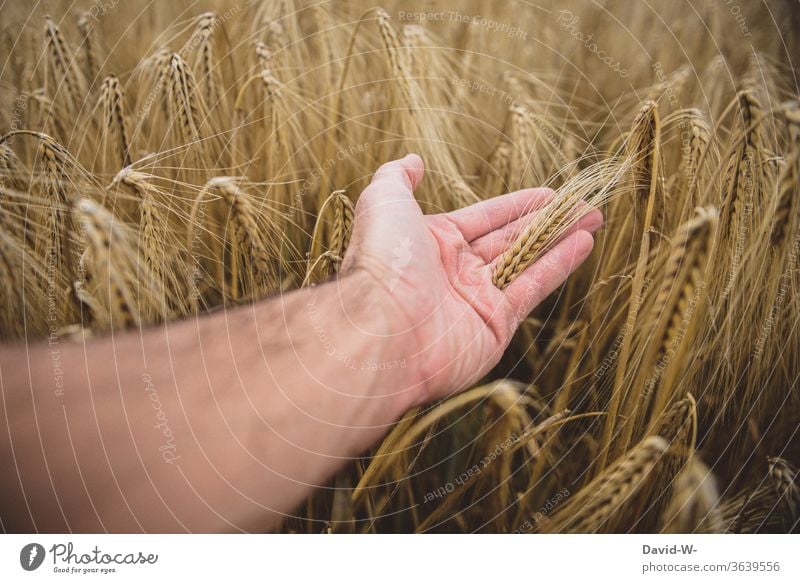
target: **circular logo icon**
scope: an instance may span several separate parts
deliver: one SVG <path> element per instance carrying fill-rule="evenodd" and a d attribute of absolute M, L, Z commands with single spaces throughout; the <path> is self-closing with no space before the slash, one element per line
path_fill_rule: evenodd
<path fill-rule="evenodd" d="M 32 571 L 41 566 L 45 558 L 45 550 L 43 546 L 37 543 L 29 543 L 23 547 L 20 553 L 20 563 L 23 569 L 27 571 Z"/>

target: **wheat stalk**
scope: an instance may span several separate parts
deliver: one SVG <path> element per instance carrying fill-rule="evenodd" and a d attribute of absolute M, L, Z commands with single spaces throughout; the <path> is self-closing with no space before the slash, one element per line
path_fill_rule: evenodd
<path fill-rule="evenodd" d="M 74 270 L 70 255 L 70 236 L 75 227 L 71 217 L 70 209 L 74 199 L 68 190 L 69 181 L 66 170 L 69 155 L 64 148 L 48 135 L 41 135 L 40 146 L 44 167 L 45 192 L 47 203 L 44 210 L 45 239 L 39 251 L 53 268 L 53 274 L 66 274 L 68 281 L 74 279 Z"/>
<path fill-rule="evenodd" d="M 789 531 L 796 526 L 800 516 L 798 509 L 800 498 L 796 484 L 797 472 L 795 467 L 782 458 L 772 457 L 768 460 L 768 473 L 754 488 L 749 488 L 722 502 L 719 508 L 724 526 L 724 532 L 733 533 L 751 533 L 774 529 Z"/>
<path fill-rule="evenodd" d="M 202 100 L 197 91 L 195 79 L 189 67 L 178 53 L 173 53 L 170 58 L 167 88 L 169 117 L 175 122 L 180 143 L 192 153 L 196 168 L 202 167 L 200 151 L 206 144 L 202 141 L 201 124 L 207 118 Z"/>
<path fill-rule="evenodd" d="M 115 258 L 121 251 L 118 246 L 124 245 L 124 237 L 115 226 L 112 215 L 92 200 L 84 198 L 78 201 L 76 211 L 86 236 L 88 254 L 86 264 L 86 270 L 94 284 L 101 290 L 99 297 L 103 304 L 107 304 L 108 313 L 105 308 L 93 311 L 93 316 L 101 322 L 107 321 L 109 326 L 115 329 L 123 329 L 140 323 L 139 315 L 133 295 L 127 283 L 123 267 Z"/>
<path fill-rule="evenodd" d="M 320 278 L 324 278 L 337 271 L 349 243 L 354 217 L 354 208 L 345 190 L 336 190 L 325 201 L 320 209 L 311 239 L 308 264 L 304 284 L 310 283 L 314 277 L 318 266 L 320 268 Z M 329 221 L 328 215 L 332 207 L 333 218 L 329 236 L 325 245 L 327 228 Z"/>
<path fill-rule="evenodd" d="M 328 273 L 338 271 L 338 266 L 342 260 L 349 243 L 354 219 L 354 208 L 352 203 L 343 190 L 335 192 L 334 207 L 334 219 L 329 248 L 333 255 L 336 259 L 331 262 L 326 269 Z"/>
<path fill-rule="evenodd" d="M 399 37 L 392 23 L 391 16 L 382 7 L 375 9 L 375 15 L 383 45 L 389 60 L 390 67 L 399 82 L 405 86 L 410 75 L 405 53 L 401 48 Z"/>
<path fill-rule="evenodd" d="M 732 141 L 735 146 L 730 153 L 725 173 L 726 185 L 723 202 L 723 235 L 729 237 L 746 229 L 748 225 L 744 221 L 744 206 L 753 199 L 753 194 L 756 189 L 755 181 L 758 170 L 759 153 L 763 142 L 760 129 L 760 120 L 764 113 L 760 103 L 752 91 L 743 90 L 738 93 L 735 102 L 738 106 L 737 126 Z M 735 279 L 735 273 L 730 281 Z"/>
<path fill-rule="evenodd" d="M 796 222 L 794 211 L 798 196 L 797 186 L 800 181 L 797 170 L 800 163 L 800 150 L 795 150 L 781 166 L 777 183 L 776 207 L 772 221 L 770 240 L 773 246 L 780 246 L 786 239 L 788 233 L 794 231 L 793 227 Z"/>
<path fill-rule="evenodd" d="M 19 243 L 11 235 L 12 231 L 8 227 L 9 220 L 6 209 L 0 208 L 0 225 L 2 229 L 0 233 L 0 292 L 1 305 L 0 330 L 0 338 L 6 340 L 24 337 L 25 332 L 24 321 L 24 290 L 31 288 L 20 277 L 25 271 L 25 267 L 21 262 L 22 253 Z M 23 296 L 22 301 L 18 299 L 19 294 Z"/>
<path fill-rule="evenodd" d="M 707 158 L 707 153 L 712 142 L 712 129 L 700 110 L 694 109 L 690 113 L 688 122 L 690 137 L 685 159 L 684 174 L 687 180 L 687 204 L 694 206 L 694 202 L 697 196 L 697 191 L 700 187 L 698 180 L 702 173 L 701 165 Z"/>
<path fill-rule="evenodd" d="M 100 104 L 105 128 L 115 134 L 118 140 L 118 151 L 119 161 L 124 168 L 131 165 L 130 144 L 126 127 L 123 105 L 124 99 L 118 79 L 113 75 L 109 75 L 104 79 L 101 87 Z"/>
<path fill-rule="evenodd" d="M 767 460 L 769 465 L 768 472 L 776 492 L 779 504 L 786 506 L 789 517 L 800 517 L 800 486 L 798 486 L 798 470 L 790 463 L 784 459 L 779 457 L 771 457 Z"/>
<path fill-rule="evenodd" d="M 83 76 L 77 68 L 74 54 L 64 39 L 58 27 L 48 15 L 45 20 L 45 37 L 48 50 L 48 64 L 52 69 L 51 78 L 56 87 L 63 83 L 68 107 L 74 114 L 79 111 L 83 103 L 83 97 L 86 92 L 86 85 Z"/>
<path fill-rule="evenodd" d="M 706 273 L 711 245 L 715 234 L 718 217 L 717 209 L 698 207 L 694 216 L 681 227 L 672 243 L 671 251 L 664 268 L 661 285 L 656 293 L 648 320 L 652 325 L 652 335 L 644 354 L 634 386 L 644 389 L 624 410 L 627 414 L 634 415 L 646 412 L 647 403 L 653 402 L 652 418 L 658 417 L 672 399 L 678 387 L 676 379 L 684 367 L 683 356 L 703 315 L 702 299 L 705 295 Z M 657 372 L 663 362 L 663 372 Z"/>
<path fill-rule="evenodd" d="M 668 445 L 661 437 L 652 436 L 647 438 L 612 464 L 582 489 L 554 514 L 553 518 L 546 523 L 542 531 L 548 533 L 589 533 L 614 531 L 614 520 L 619 518 L 624 507 L 645 484 L 656 466 L 666 455 Z"/>
<path fill-rule="evenodd" d="M 677 477 L 673 488 L 674 492 L 662 519 L 661 533 L 718 533 L 723 532 L 723 521 L 719 506 L 719 494 L 716 481 L 708 468 L 700 461 L 696 457 L 692 457 Z"/>
<path fill-rule="evenodd" d="M 492 195 L 506 191 L 510 180 L 510 168 L 512 152 L 512 145 L 505 139 L 501 139 L 491 154 L 489 161 L 489 166 L 491 169 L 485 190 Z"/>
<path fill-rule="evenodd" d="M 592 166 L 568 181 L 556 191 L 552 201 L 537 213 L 537 219 L 524 230 L 495 263 L 493 274 L 493 284 L 500 289 L 504 289 L 511 283 L 531 264 L 539 260 L 568 229 L 594 208 L 603 206 L 623 180 L 626 166 L 611 161 Z"/>
<path fill-rule="evenodd" d="M 642 303 L 637 299 L 642 297 L 647 275 L 647 268 L 651 250 L 652 227 L 661 223 L 659 219 L 663 205 L 659 188 L 659 171 L 661 139 L 660 120 L 656 103 L 651 101 L 644 103 L 634 119 L 625 147 L 627 156 L 631 161 L 631 172 L 633 179 L 633 202 L 634 208 L 644 205 L 642 229 L 636 264 L 633 273 L 630 296 L 634 301 L 629 302 L 625 323 L 625 330 L 634 330 Z M 631 387 L 624 384 L 631 354 L 631 344 L 630 333 L 623 337 L 614 378 L 614 387 L 603 435 L 604 442 L 614 444 L 614 449 L 603 452 L 595 466 L 599 469 L 605 466 L 608 454 L 623 451 L 631 444 L 635 421 L 632 416 L 631 406 L 635 399 L 630 396 Z M 619 253 L 620 249 L 614 245 L 611 252 Z M 619 431 L 623 436 L 619 439 L 614 438 Z M 621 430 L 617 427 L 621 420 L 622 424 Z M 621 236 L 616 242 L 622 242 Z"/>
<path fill-rule="evenodd" d="M 122 184 L 133 190 L 138 198 L 140 213 L 139 227 L 140 231 L 140 251 L 147 269 L 151 271 L 156 279 L 164 289 L 168 289 L 168 278 L 165 271 L 168 267 L 167 254 L 166 252 L 169 226 L 159 207 L 158 200 L 158 189 L 149 183 L 147 175 L 126 167 L 115 176 L 112 185 Z"/>
<path fill-rule="evenodd" d="M 78 17 L 77 24 L 81 39 L 81 46 L 83 57 L 83 74 L 90 86 L 94 85 L 100 73 L 100 61 L 97 53 L 98 49 L 96 42 L 94 27 L 90 22 L 91 16 L 91 12 L 85 12 Z"/>
<path fill-rule="evenodd" d="M 257 56 L 259 68 L 262 70 L 270 70 L 273 65 L 274 54 L 267 44 L 259 40 L 255 45 L 255 51 Z"/>
<path fill-rule="evenodd" d="M 221 193 L 224 201 L 230 210 L 229 223 L 233 233 L 231 240 L 231 295 L 236 300 L 242 295 L 262 295 L 275 288 L 277 278 L 272 265 L 272 257 L 257 215 L 255 207 L 249 197 L 239 186 L 237 179 L 230 177 L 217 177 L 209 181 L 208 187 Z"/>
<path fill-rule="evenodd" d="M 181 53 L 184 58 L 193 57 L 192 66 L 200 65 L 200 79 L 205 91 L 204 98 L 207 105 L 211 107 L 220 102 L 217 90 L 218 83 L 217 74 L 214 64 L 214 57 L 213 36 L 216 28 L 217 18 L 213 12 L 206 12 L 198 17 L 195 30 Z"/>

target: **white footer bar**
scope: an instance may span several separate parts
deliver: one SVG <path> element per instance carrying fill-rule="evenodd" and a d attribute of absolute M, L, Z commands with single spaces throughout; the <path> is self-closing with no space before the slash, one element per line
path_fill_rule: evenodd
<path fill-rule="evenodd" d="M 800 581 L 798 566 L 798 538 L 788 535 L 429 535 L 91 535 L 1 535 L 0 540 L 0 581 L 77 581 L 86 579 L 119 582 L 192 581 L 186 577 L 197 577 L 199 581 L 318 581 L 326 583 L 370 581 L 411 583 L 435 581 L 467 582 L 512 581 L 580 580 L 621 581 L 756 581 L 760 582 Z"/>

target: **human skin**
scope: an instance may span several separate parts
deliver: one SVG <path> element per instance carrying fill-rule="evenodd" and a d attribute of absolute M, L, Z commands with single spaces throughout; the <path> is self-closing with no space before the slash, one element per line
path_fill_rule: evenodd
<path fill-rule="evenodd" d="M 234 309 L 86 341 L 8 345 L 0 349 L 0 516 L 6 532 L 260 532 L 273 529 L 305 498 L 346 463 L 375 443 L 410 408 L 453 394 L 477 382 L 496 364 L 520 322 L 588 256 L 603 216 L 596 210 L 586 213 L 550 251 L 501 292 L 491 282 L 495 260 L 553 193 L 547 189 L 525 189 L 446 214 L 423 215 L 412 193 L 424 176 L 422 160 L 413 154 L 381 166 L 357 202 L 352 238 L 338 276 L 332 281 Z M 63 388 L 55 384 L 53 353 L 59 358 Z"/>

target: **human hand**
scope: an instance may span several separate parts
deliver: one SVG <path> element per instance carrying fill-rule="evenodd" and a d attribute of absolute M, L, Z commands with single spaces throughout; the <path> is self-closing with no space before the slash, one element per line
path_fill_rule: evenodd
<path fill-rule="evenodd" d="M 474 384 L 497 363 L 522 320 L 584 261 L 593 248 L 593 233 L 603 224 L 602 214 L 596 208 L 585 214 L 542 259 L 532 265 L 504 290 L 500 290 L 491 282 L 495 262 L 522 230 L 537 217 L 536 209 L 543 208 L 554 192 L 548 188 L 524 189 L 448 213 L 425 216 L 412 194 L 423 178 L 423 162 L 419 156 L 411 154 L 381 166 L 357 202 L 353 234 L 342 265 L 342 272 L 361 270 L 369 274 L 384 292 L 384 304 L 394 323 L 391 329 L 401 336 L 419 385 L 409 397 L 410 405 L 416 405 L 460 391 Z"/>

